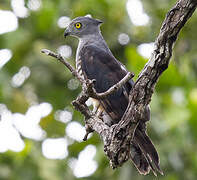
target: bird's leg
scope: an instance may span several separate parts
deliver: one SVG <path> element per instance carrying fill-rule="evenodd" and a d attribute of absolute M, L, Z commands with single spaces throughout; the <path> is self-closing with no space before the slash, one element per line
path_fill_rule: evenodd
<path fill-rule="evenodd" d="M 101 105 L 99 101 L 95 99 L 91 98 L 92 104 L 93 104 L 93 108 L 92 112 L 99 118 L 102 119 L 102 115 L 104 110 Z M 85 142 L 87 139 L 88 135 L 92 132 L 94 131 L 90 128 L 88 124 L 85 125 L 86 131 L 86 133 L 83 139 Z"/>
<path fill-rule="evenodd" d="M 89 125 L 85 124 L 86 133 L 83 139 L 83 141 L 86 141 L 88 137 L 89 134 L 95 130 L 92 130 L 92 129 Z"/>
<path fill-rule="evenodd" d="M 97 118 L 98 116 L 101 120 L 102 119 L 104 110 L 100 104 L 99 105 L 96 112 Z"/>
<path fill-rule="evenodd" d="M 93 111 L 94 115 L 95 113 L 98 118 L 102 119 L 102 115 L 104 110 L 101 105 L 99 101 L 97 99 L 91 98 L 93 106 L 93 108 L 92 113 Z"/>
<path fill-rule="evenodd" d="M 99 101 L 93 98 L 91 98 L 92 103 L 93 107 L 92 113 L 93 112 L 95 114 L 96 114 L 98 110 L 100 105 Z"/>
<path fill-rule="evenodd" d="M 92 111 L 95 115 L 97 113 L 98 109 L 99 106 L 95 106 L 93 103 L 93 110 Z"/>

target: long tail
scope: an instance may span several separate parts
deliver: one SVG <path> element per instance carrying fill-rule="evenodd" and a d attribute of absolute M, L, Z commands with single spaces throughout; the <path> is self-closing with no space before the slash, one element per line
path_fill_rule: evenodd
<path fill-rule="evenodd" d="M 147 137 L 146 131 L 145 124 L 139 124 L 135 132 L 134 139 L 133 137 L 133 142 L 131 142 L 131 151 L 130 155 L 131 159 L 136 167 L 140 173 L 145 175 L 148 174 L 151 169 L 156 177 L 158 172 L 163 175 L 163 173 L 160 167 L 159 157 L 157 152 L 153 144 L 148 136 Z"/>

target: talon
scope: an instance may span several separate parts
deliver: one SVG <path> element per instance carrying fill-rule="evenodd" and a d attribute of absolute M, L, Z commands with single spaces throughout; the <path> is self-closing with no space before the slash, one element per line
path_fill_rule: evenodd
<path fill-rule="evenodd" d="M 89 125 L 85 125 L 86 131 L 86 133 L 83 139 L 83 141 L 86 141 L 88 137 L 89 134 L 94 131 Z"/>

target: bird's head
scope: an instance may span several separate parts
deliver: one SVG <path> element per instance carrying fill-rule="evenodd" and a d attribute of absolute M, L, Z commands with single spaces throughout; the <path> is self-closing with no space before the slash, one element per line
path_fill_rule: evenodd
<path fill-rule="evenodd" d="M 98 20 L 99 19 L 94 19 L 90 17 L 85 16 L 83 17 L 78 17 L 72 20 L 67 27 L 64 33 L 64 35 L 65 37 L 71 35 L 69 36 L 74 36 L 80 38 L 86 35 L 94 34 L 95 32 L 99 32 L 99 28 L 102 21 Z"/>

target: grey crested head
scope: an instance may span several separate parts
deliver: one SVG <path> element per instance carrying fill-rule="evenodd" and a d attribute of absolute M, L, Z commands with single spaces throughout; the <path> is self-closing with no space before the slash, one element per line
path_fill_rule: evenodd
<path fill-rule="evenodd" d="M 65 37 L 70 35 L 75 37 L 82 38 L 84 36 L 92 34 L 96 34 L 95 33 L 100 31 L 99 28 L 102 22 L 103 21 L 97 20 L 99 19 L 94 19 L 90 17 L 85 16 L 83 17 L 78 17 L 72 20 L 65 30 L 64 35 Z"/>

